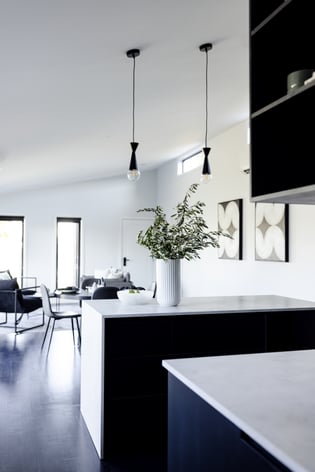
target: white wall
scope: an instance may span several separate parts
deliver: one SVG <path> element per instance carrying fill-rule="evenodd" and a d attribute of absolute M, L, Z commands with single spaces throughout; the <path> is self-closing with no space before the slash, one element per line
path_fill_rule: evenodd
<path fill-rule="evenodd" d="M 140 181 L 136 183 L 129 182 L 126 177 L 115 178 L 65 186 L 11 194 L 1 195 L 0 204 L 0 214 L 25 216 L 25 275 L 36 275 L 39 283 L 45 283 L 50 289 L 55 289 L 56 245 L 56 217 L 82 217 L 82 261 L 81 274 L 93 274 L 95 268 L 121 267 L 120 241 L 121 219 L 128 217 L 139 217 L 137 209 L 154 205 L 156 200 L 156 181 L 154 172 L 143 172 Z"/>
<path fill-rule="evenodd" d="M 289 205 L 289 262 L 255 261 L 255 243 L 254 203 L 249 201 L 250 187 L 250 177 L 241 171 L 249 162 L 249 147 L 247 143 L 247 123 L 243 122 L 212 140 L 210 157 L 213 179 L 206 185 L 200 185 L 196 197 L 206 203 L 206 219 L 210 229 L 217 230 L 217 203 L 229 200 L 243 198 L 243 261 L 218 259 L 217 249 L 210 248 L 200 253 L 201 259 L 193 262 L 184 261 L 182 271 L 184 296 L 215 295 L 277 294 L 315 301 L 315 247 L 313 234 L 315 230 L 315 205 Z M 173 207 L 182 199 L 190 184 L 200 180 L 200 169 L 178 177 L 176 162 L 174 161 L 160 168 L 158 172 L 158 202 L 166 209 Z"/>
<path fill-rule="evenodd" d="M 206 218 L 210 229 L 217 229 L 217 203 L 237 198 L 243 198 L 243 261 L 217 259 L 217 249 L 210 248 L 200 253 L 202 259 L 192 262 L 183 262 L 183 295 L 191 296 L 206 295 L 263 294 L 272 293 L 315 301 L 315 246 L 314 242 L 315 222 L 315 205 L 289 205 L 289 263 L 277 262 L 254 261 L 254 204 L 249 201 L 250 176 L 240 172 L 249 163 L 249 147 L 247 143 L 247 123 L 243 122 L 211 141 L 211 163 L 214 179 L 207 185 L 200 185 L 196 197 L 206 203 Z M 142 173 L 141 180 L 136 183 L 129 183 L 125 177 L 28 192 L 11 194 L 0 198 L 0 215 L 21 215 L 26 217 L 25 253 L 25 275 L 37 275 L 38 280 L 54 288 L 56 256 L 55 251 L 55 225 L 57 216 L 82 217 L 83 239 L 82 273 L 93 273 L 95 268 L 103 266 L 121 266 L 120 253 L 120 223 L 122 217 L 138 217 L 137 209 L 158 204 L 170 210 L 181 200 L 190 184 L 199 181 L 200 169 L 182 176 L 177 176 L 177 165 L 175 160 L 156 171 Z"/>

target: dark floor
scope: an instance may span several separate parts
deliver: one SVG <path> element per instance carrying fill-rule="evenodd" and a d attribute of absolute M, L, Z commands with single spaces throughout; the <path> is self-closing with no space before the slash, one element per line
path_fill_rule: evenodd
<path fill-rule="evenodd" d="M 55 330 L 49 353 L 45 348 L 42 352 L 40 348 L 44 334 L 42 330 L 32 330 L 16 335 L 8 330 L 0 329 L 0 472 L 135 472 L 164 472 L 165 468 L 160 458 L 148 457 L 144 454 L 139 457 L 119 458 L 111 463 L 100 461 L 80 413 L 80 353 L 78 347 L 73 344 L 71 329 Z"/>

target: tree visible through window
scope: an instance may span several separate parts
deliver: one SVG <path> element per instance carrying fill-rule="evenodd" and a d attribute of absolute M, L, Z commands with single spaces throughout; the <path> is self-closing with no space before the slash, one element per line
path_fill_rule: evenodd
<path fill-rule="evenodd" d="M 80 267 L 80 234 L 81 218 L 57 218 L 57 253 L 56 284 L 57 288 L 61 288 L 73 286 L 79 287 Z"/>
<path fill-rule="evenodd" d="M 24 227 L 24 217 L 14 216 L 0 216 L 0 271 L 5 270 L 9 270 L 12 276 L 20 279 L 23 274 L 23 261 Z"/>

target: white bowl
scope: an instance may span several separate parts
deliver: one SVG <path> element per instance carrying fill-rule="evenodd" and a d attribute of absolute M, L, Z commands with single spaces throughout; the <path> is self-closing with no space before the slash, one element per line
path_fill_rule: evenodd
<path fill-rule="evenodd" d="M 153 295 L 153 291 L 147 290 L 126 289 L 124 290 L 119 290 L 117 293 L 119 300 L 123 303 L 127 305 L 138 305 L 147 304 L 151 302 L 152 302 Z"/>

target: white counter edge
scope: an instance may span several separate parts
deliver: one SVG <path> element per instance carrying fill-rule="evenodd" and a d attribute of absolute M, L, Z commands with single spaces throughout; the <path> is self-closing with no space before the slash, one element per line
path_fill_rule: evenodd
<path fill-rule="evenodd" d="M 170 361 L 163 359 L 162 364 L 165 369 L 202 399 L 249 436 L 268 452 L 290 469 L 295 472 L 311 472 L 311 470 L 306 468 L 297 462 L 290 456 L 281 449 L 276 446 L 264 436 L 260 434 L 257 430 L 251 427 L 251 425 L 245 422 L 238 416 L 234 414 L 221 403 L 214 398 L 185 376 L 169 363 L 177 360 L 174 359 Z"/>
<path fill-rule="evenodd" d="M 84 316 L 82 316 L 82 333 L 83 333 L 81 345 L 81 376 L 80 407 L 81 413 L 100 459 L 103 459 L 103 448 L 104 442 L 103 438 L 104 404 L 104 351 L 105 347 L 104 342 L 104 318 L 99 315 L 98 311 L 89 306 L 84 306 Z M 94 342 L 87 342 L 92 339 Z"/>

